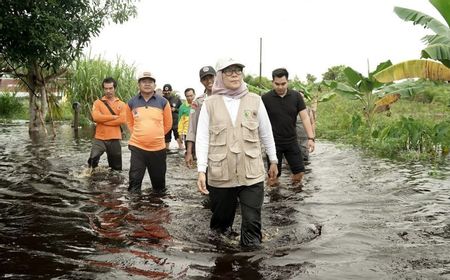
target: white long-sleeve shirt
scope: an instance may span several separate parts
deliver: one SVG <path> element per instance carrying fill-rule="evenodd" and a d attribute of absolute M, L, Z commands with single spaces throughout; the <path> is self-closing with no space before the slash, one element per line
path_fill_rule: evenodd
<path fill-rule="evenodd" d="M 199 117 L 196 138 L 196 152 L 198 172 L 206 172 L 208 159 L 209 141 L 209 114 L 206 106 L 202 106 Z M 271 124 L 265 107 L 261 99 L 258 110 L 259 134 L 261 141 L 265 148 L 270 161 L 275 162 L 277 161 L 275 144 Z M 235 125 L 240 103 L 240 99 L 234 99 L 226 96 L 222 96 L 228 112 L 232 121 L 233 126 Z"/>

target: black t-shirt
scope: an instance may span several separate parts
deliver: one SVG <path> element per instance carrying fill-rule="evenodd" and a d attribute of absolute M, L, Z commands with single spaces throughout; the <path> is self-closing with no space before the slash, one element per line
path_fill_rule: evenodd
<path fill-rule="evenodd" d="M 288 89 L 287 93 L 284 97 L 280 97 L 273 89 L 262 96 L 262 100 L 268 113 L 269 118 L 271 123 L 274 137 L 276 144 L 285 144 L 297 141 L 296 140 L 296 122 L 298 113 L 307 108 L 302 97 L 298 91 Z"/>
<path fill-rule="evenodd" d="M 172 94 L 168 96 L 163 95 L 165 96 L 163 97 L 167 99 L 169 103 L 171 108 L 175 108 L 174 112 L 173 110 L 172 112 L 173 126 L 171 127 L 176 128 L 178 125 L 178 113 L 179 109 L 182 104 L 181 100 L 174 94 Z"/>

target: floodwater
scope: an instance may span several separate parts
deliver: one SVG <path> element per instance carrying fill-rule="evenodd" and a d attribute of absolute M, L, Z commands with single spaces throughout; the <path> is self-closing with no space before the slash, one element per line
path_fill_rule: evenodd
<path fill-rule="evenodd" d="M 144 181 L 143 195 L 130 195 L 127 191 L 129 159 L 130 153 L 123 142 L 124 172 L 112 172 L 103 167 L 91 176 L 86 171 L 86 162 L 90 148 L 89 132 L 81 132 L 79 138 L 75 138 L 69 125 L 59 125 L 57 139 L 30 140 L 26 125 L 2 125 L 0 132 L 0 276 L 6 279 L 450 279 L 450 168 L 407 164 L 369 157 L 351 147 L 341 147 L 329 142 L 318 142 L 302 188 L 289 186 L 288 172 L 284 169 L 279 188 L 267 189 L 263 209 L 264 246 L 260 251 L 247 252 L 241 251 L 236 240 L 211 240 L 208 230 L 210 211 L 202 206 L 203 196 L 196 191 L 196 172 L 186 168 L 179 153 L 168 154 L 167 195 L 161 196 L 152 194 L 148 177 Z M 238 211 L 234 229 L 239 230 L 240 216 Z M 101 165 L 106 166 L 106 158 L 102 158 Z"/>

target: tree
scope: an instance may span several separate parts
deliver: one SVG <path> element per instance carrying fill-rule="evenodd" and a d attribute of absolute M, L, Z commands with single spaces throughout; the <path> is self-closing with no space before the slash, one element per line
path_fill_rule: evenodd
<path fill-rule="evenodd" d="M 344 73 L 344 69 L 347 67 L 344 65 L 338 65 L 336 66 L 335 66 L 328 68 L 327 72 L 323 73 L 322 76 L 322 80 L 335 81 L 340 82 L 344 82 L 346 79 Z"/>
<path fill-rule="evenodd" d="M 309 73 L 307 73 L 306 78 L 307 83 L 310 84 L 314 84 L 317 79 L 318 78 L 313 75 Z"/>
<path fill-rule="evenodd" d="M 43 1 L 21 0 L 1 0 L 0 5 L 0 54 L 1 73 L 10 73 L 23 81 L 29 92 L 29 110 L 30 116 L 29 129 L 30 133 L 38 132 L 41 128 L 46 132 L 44 121 L 48 111 L 48 98 L 47 87 L 49 83 L 63 75 L 70 64 L 82 54 L 83 49 L 90 42 L 91 38 L 98 35 L 102 27 L 109 22 L 122 23 L 137 14 L 135 3 L 138 0 L 51 0 Z"/>

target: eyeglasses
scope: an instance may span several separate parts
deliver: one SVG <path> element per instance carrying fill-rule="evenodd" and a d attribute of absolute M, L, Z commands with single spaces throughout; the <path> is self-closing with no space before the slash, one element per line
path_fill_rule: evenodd
<path fill-rule="evenodd" d="M 241 75 L 242 73 L 242 68 L 238 67 L 228 67 L 230 68 L 226 68 L 223 70 L 222 71 L 226 76 L 230 76 L 234 73 L 238 74 L 236 75 Z"/>

